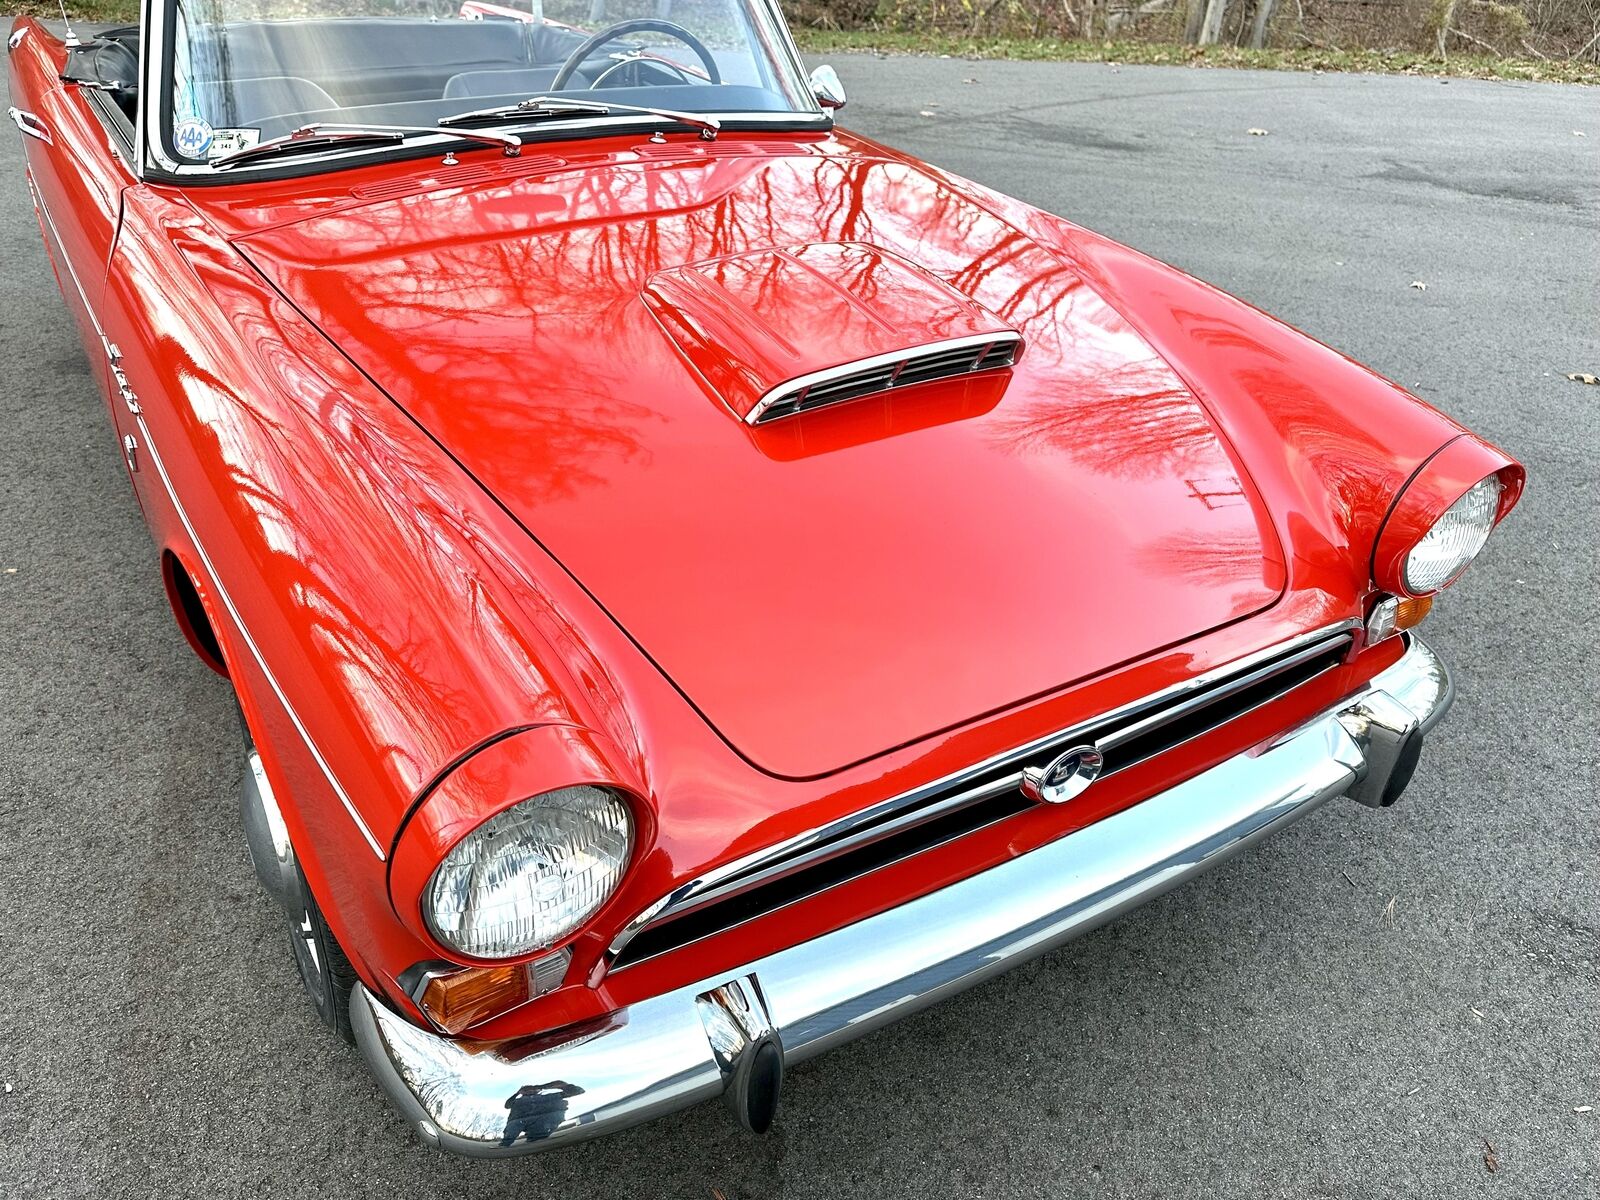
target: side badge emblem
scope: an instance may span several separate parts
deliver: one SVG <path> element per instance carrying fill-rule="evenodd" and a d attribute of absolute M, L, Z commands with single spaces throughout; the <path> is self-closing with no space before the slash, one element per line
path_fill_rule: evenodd
<path fill-rule="evenodd" d="M 1101 773 L 1104 761 L 1101 752 L 1093 746 L 1082 745 L 1066 750 L 1044 768 L 1025 768 L 1022 774 L 1021 791 L 1030 798 L 1044 803 L 1057 804 L 1069 801 L 1082 794 Z"/>

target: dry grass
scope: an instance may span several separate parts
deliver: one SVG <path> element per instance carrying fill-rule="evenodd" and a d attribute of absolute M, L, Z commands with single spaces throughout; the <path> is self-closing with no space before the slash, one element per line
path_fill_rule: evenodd
<path fill-rule="evenodd" d="M 74 22 L 98 24 L 136 24 L 140 16 L 138 0 L 67 0 L 67 11 Z M 0 10 L 15 15 L 27 15 L 60 21 L 60 7 L 52 0 L 12 0 Z M 5 17 L 0 17 L 0 29 L 9 24 Z"/>
<path fill-rule="evenodd" d="M 1316 71 L 1381 73 L 1470 78 L 1600 84 L 1600 63 L 1451 55 L 1447 60 L 1416 51 L 1388 50 L 1274 49 L 1255 50 L 1225 46 L 1190 46 L 1137 41 L 1085 42 L 1050 39 L 970 37 L 936 34 L 796 29 L 801 48 L 813 56 L 836 52 L 871 51 L 978 59 L 1038 60 Z"/>

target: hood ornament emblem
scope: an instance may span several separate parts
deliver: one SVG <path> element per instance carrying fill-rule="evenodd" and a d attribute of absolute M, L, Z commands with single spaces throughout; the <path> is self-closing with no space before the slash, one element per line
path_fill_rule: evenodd
<path fill-rule="evenodd" d="M 1094 746 L 1080 745 L 1067 749 L 1043 768 L 1025 768 L 1022 773 L 1021 789 L 1025 795 L 1036 801 L 1053 804 L 1065 803 L 1082 794 L 1100 775 L 1104 762 L 1102 753 Z"/>

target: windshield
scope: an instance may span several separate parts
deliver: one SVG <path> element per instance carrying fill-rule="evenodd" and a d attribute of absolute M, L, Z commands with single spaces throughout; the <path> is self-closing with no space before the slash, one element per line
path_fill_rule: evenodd
<path fill-rule="evenodd" d="M 767 0 L 526 0 L 510 5 L 470 0 L 173 0 L 165 41 L 171 105 L 162 118 L 177 162 L 208 164 L 313 124 L 322 127 L 387 126 L 426 132 L 442 120 L 543 95 L 591 103 L 527 115 L 528 125 L 563 127 L 581 123 L 581 133 L 603 136 L 617 120 L 641 119 L 626 106 L 692 114 L 817 114 L 818 110 L 801 76 L 786 30 Z"/>

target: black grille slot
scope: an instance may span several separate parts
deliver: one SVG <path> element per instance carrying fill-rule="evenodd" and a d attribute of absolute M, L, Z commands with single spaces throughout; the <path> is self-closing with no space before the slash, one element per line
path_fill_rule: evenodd
<path fill-rule="evenodd" d="M 614 964 L 613 969 L 665 953 L 783 907 L 835 885 L 912 856 L 1031 807 L 1033 803 L 1016 790 L 979 805 L 964 808 L 853 849 L 675 919 L 645 928 L 630 942 Z"/>
<path fill-rule="evenodd" d="M 974 369 L 986 369 L 1009 366 L 1014 363 L 1017 349 L 1017 343 L 1000 342 L 990 345 L 980 357 Z"/>
<path fill-rule="evenodd" d="M 902 796 L 827 838 L 811 839 L 786 854 L 782 848 L 667 906 L 620 949 L 612 969 L 666 953 L 1010 817 L 1033 806 L 1017 786 L 1023 768 L 1048 766 L 1062 751 L 1081 744 L 1099 745 L 1106 761 L 1101 775 L 1114 773 L 1172 749 L 1284 695 L 1342 663 L 1353 635 L 1342 630 L 1298 642 L 1284 651 L 1094 719 L 1015 752 Z"/>
<path fill-rule="evenodd" d="M 1014 364 L 1022 341 L 1017 334 L 1008 332 L 994 335 L 994 340 L 941 347 L 857 370 L 848 371 L 781 393 L 763 403 L 753 419 L 758 424 L 783 417 L 911 385 L 966 375 L 978 371 L 1009 367 Z"/>
<path fill-rule="evenodd" d="M 896 387 L 967 373 L 974 369 L 982 353 L 983 347 L 973 347 L 957 351 L 908 359 L 894 380 Z"/>
<path fill-rule="evenodd" d="M 890 386 L 894 378 L 894 369 L 890 366 L 814 385 L 799 394 L 800 408 L 812 408 L 885 390 Z"/>

